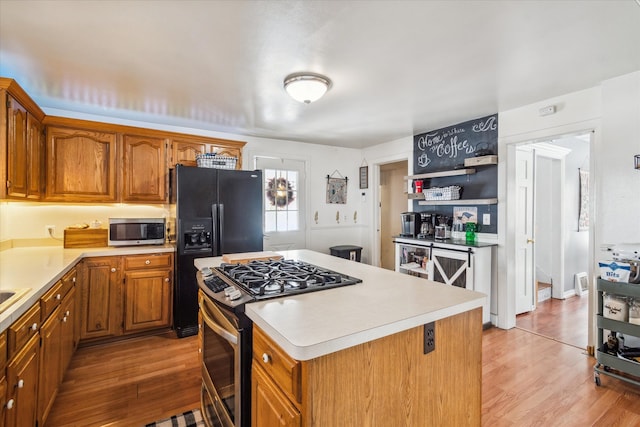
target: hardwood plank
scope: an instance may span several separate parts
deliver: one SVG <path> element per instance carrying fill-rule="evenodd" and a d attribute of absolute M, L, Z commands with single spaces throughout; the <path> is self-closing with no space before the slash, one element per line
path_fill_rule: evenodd
<path fill-rule="evenodd" d="M 132 426 L 141 425 L 199 407 L 199 396 L 201 380 L 197 336 L 177 339 L 173 333 L 132 339 L 78 349 L 73 358 L 46 424 L 48 426 Z"/>

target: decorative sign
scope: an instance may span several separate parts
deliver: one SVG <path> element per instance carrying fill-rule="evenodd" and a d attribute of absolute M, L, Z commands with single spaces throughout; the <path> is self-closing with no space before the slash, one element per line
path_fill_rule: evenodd
<path fill-rule="evenodd" d="M 464 158 L 497 154 L 498 126 L 498 115 L 494 114 L 437 130 L 428 132 L 414 136 L 414 174 L 424 173 L 455 169 L 459 167 L 464 167 Z"/>
<path fill-rule="evenodd" d="M 589 171 L 579 169 L 580 194 L 579 195 L 579 212 L 578 231 L 584 231 L 588 230 L 589 226 Z"/>
<path fill-rule="evenodd" d="M 368 166 L 363 166 L 359 168 L 360 185 L 359 188 L 362 189 L 367 189 L 368 187 Z"/>

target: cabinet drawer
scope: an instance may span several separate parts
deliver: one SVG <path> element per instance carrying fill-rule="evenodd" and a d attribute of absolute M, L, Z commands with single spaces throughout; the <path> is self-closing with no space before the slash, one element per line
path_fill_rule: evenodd
<path fill-rule="evenodd" d="M 60 303 L 62 299 L 62 283 L 63 282 L 59 281 L 40 298 L 40 303 L 41 313 L 40 322 L 43 323 Z"/>
<path fill-rule="evenodd" d="M 63 299 L 67 294 L 74 286 L 76 282 L 77 273 L 75 268 L 74 268 L 66 274 L 61 280 L 61 289 L 60 291 Z"/>
<path fill-rule="evenodd" d="M 38 333 L 41 319 L 40 308 L 40 304 L 34 304 L 31 308 L 8 328 L 8 334 L 7 338 L 8 342 L 8 360 L 33 336 Z"/>
<path fill-rule="evenodd" d="M 301 363 L 289 356 L 262 331 L 258 328 L 254 326 L 253 343 L 253 357 L 256 363 L 265 370 L 288 397 L 294 401 L 301 402 Z"/>
<path fill-rule="evenodd" d="M 173 267 L 172 262 L 172 254 L 155 254 L 151 255 L 129 256 L 125 256 L 125 270 L 137 269 L 146 268 L 169 267 Z"/>

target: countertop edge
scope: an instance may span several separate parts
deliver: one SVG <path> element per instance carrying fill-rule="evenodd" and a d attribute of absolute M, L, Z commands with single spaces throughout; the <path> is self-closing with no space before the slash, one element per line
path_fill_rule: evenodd
<path fill-rule="evenodd" d="M 44 283 L 35 284 L 30 287 L 30 291 L 19 300 L 0 314 L 0 333 L 3 333 L 14 322 L 20 318 L 31 307 L 59 280 L 84 258 L 104 256 L 115 256 L 158 253 L 175 252 L 175 247 L 171 244 L 167 244 L 160 246 L 138 246 L 116 247 L 86 248 L 68 249 L 61 246 L 31 247 L 22 247 L 3 250 L 0 254 L 2 258 L 11 255 L 11 251 L 18 250 L 23 251 L 36 248 L 46 248 L 52 251 L 62 251 L 70 257 L 64 259 L 64 264 L 60 270 L 54 275 L 47 279 L 46 278 Z M 0 288 L 12 289 L 15 286 L 3 284 Z"/>
<path fill-rule="evenodd" d="M 247 304 L 244 313 L 290 356 L 296 360 L 303 361 L 309 360 L 326 355 L 358 345 L 429 323 L 469 311 L 479 307 L 482 308 L 486 296 L 442 309 L 425 313 L 411 318 L 399 320 L 395 322 L 349 335 L 340 337 L 313 345 L 303 347 L 294 345 L 258 314 L 251 310 L 251 304 Z"/>

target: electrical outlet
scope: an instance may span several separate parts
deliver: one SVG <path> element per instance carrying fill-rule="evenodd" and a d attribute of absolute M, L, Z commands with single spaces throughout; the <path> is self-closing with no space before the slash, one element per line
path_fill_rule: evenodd
<path fill-rule="evenodd" d="M 424 325 L 424 354 L 427 354 L 435 350 L 435 324 L 436 323 L 432 322 Z"/>
<path fill-rule="evenodd" d="M 45 236 L 48 237 L 52 237 L 55 232 L 55 225 L 45 225 Z"/>
<path fill-rule="evenodd" d="M 484 215 L 483 213 L 483 225 L 490 225 L 491 220 L 490 222 L 491 215 L 489 213 L 485 213 Z"/>

